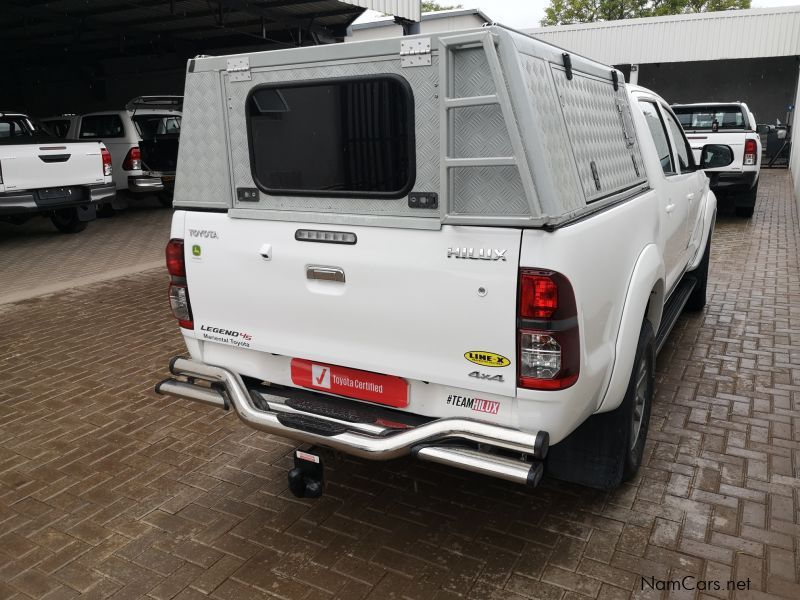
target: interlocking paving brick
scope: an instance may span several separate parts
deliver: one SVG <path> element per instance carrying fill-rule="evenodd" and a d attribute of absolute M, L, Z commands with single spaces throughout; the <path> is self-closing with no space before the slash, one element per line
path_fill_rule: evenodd
<path fill-rule="evenodd" d="M 682 316 L 657 363 L 657 389 L 645 464 L 639 476 L 611 493 L 600 493 L 549 480 L 535 491 L 409 459 L 380 464 L 335 455 L 328 463 L 326 496 L 318 500 L 296 500 L 287 491 L 285 473 L 291 464 L 292 442 L 248 429 L 231 414 L 189 402 L 156 396 L 152 385 L 165 376 L 168 358 L 185 350 L 165 300 L 166 275 L 159 269 L 120 277 L 0 307 L 0 511 L 0 599 L 139 598 L 152 600 L 315 599 L 571 599 L 682 598 L 687 591 L 650 590 L 643 580 L 705 579 L 722 581 L 723 589 L 689 593 L 688 598 L 733 598 L 726 581 L 750 579 L 750 589 L 736 592 L 735 599 L 800 598 L 798 550 L 800 535 L 800 281 L 800 225 L 786 172 L 763 172 L 756 215 L 750 222 L 720 212 L 713 243 L 708 307 L 702 313 Z M 135 212 L 92 224 L 80 237 L 51 239 L 42 224 L 0 243 L 0 285 L 36 285 L 51 272 L 11 265 L 37 242 L 44 252 L 62 252 L 64 280 L 76 277 L 83 263 L 116 236 L 120 259 L 134 266 L 162 254 L 168 222 L 167 211 Z M 131 227 L 148 229 L 138 240 Z"/>

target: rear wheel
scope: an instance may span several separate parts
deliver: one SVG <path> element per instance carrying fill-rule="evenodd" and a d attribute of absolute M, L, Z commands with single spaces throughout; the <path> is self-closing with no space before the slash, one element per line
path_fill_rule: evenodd
<path fill-rule="evenodd" d="M 80 232 L 86 229 L 88 222 L 80 220 L 77 209 L 73 208 L 67 209 L 59 209 L 53 212 L 51 217 L 51 221 L 56 228 L 61 232 L 71 234 Z"/>
<path fill-rule="evenodd" d="M 550 447 L 547 462 L 548 474 L 556 478 L 600 489 L 612 489 L 623 481 L 633 478 L 641 465 L 649 424 L 654 387 L 655 346 L 653 329 L 648 320 L 641 327 L 632 371 L 623 401 L 618 408 L 610 412 L 593 415 L 564 440 Z"/>

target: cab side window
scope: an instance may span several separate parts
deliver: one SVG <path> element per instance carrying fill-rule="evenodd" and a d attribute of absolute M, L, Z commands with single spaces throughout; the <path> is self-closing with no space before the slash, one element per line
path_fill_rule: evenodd
<path fill-rule="evenodd" d="M 669 110 L 662 107 L 662 111 L 674 141 L 678 157 L 678 162 L 682 173 L 695 170 L 695 165 L 691 148 L 681 126 Z"/>
<path fill-rule="evenodd" d="M 676 174 L 671 148 L 665 126 L 661 118 L 654 102 L 643 100 L 638 101 L 643 113 L 656 148 L 663 172 L 667 176 Z"/>

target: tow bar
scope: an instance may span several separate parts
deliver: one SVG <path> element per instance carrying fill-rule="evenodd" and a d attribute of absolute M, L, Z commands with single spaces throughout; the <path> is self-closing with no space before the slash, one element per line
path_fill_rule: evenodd
<path fill-rule="evenodd" d="M 288 486 L 293 495 L 299 498 L 320 498 L 324 492 L 324 464 L 320 455 L 312 445 L 294 450 L 294 468 L 288 472 Z"/>

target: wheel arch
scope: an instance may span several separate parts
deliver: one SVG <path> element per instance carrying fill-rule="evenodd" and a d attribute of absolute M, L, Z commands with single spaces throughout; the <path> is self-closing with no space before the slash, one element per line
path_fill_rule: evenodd
<path fill-rule="evenodd" d="M 664 264 L 661 253 L 655 244 L 649 244 L 642 251 L 634 267 L 626 295 L 615 346 L 615 359 L 608 385 L 596 412 L 605 412 L 616 409 L 622 401 L 629 381 L 643 320 L 648 319 L 653 329 L 654 333 L 658 331 L 663 311 L 665 292 Z"/>
<path fill-rule="evenodd" d="M 703 232 L 695 255 L 687 267 L 687 271 L 692 271 L 698 268 L 702 261 L 709 238 L 712 236 L 716 218 L 717 210 L 717 200 L 714 192 L 709 189 L 705 199 L 705 205 L 703 211 Z"/>

